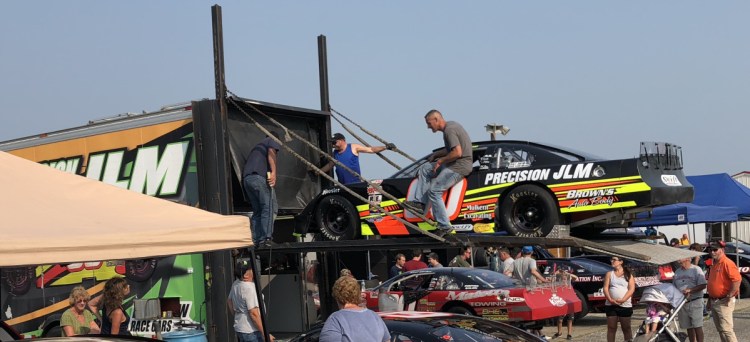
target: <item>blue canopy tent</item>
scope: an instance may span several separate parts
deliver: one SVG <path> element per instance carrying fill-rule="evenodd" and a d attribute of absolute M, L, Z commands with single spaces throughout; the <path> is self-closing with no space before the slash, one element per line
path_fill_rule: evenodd
<path fill-rule="evenodd" d="M 650 216 L 647 212 L 638 214 L 639 220 L 632 222 L 631 227 L 637 227 L 675 225 L 690 223 L 721 222 L 731 222 L 736 221 L 738 216 L 736 207 L 704 206 L 698 205 L 691 203 L 680 203 L 678 204 L 669 205 L 654 208 Z"/>
<path fill-rule="evenodd" d="M 688 176 L 687 179 L 694 187 L 695 191 L 695 196 L 692 203 L 697 205 L 710 206 L 735 207 L 740 220 L 745 219 L 750 219 L 750 189 L 732 178 L 726 173 L 716 174 L 694 176 Z"/>
<path fill-rule="evenodd" d="M 638 220 L 631 223 L 631 227 L 660 226 L 665 226 L 695 223 L 728 222 L 750 219 L 750 189 L 733 179 L 727 173 L 693 176 L 687 176 L 687 180 L 693 185 L 695 194 L 693 202 L 676 204 L 654 208 L 650 214 L 646 212 L 638 215 Z M 693 239 L 695 236 L 695 231 L 693 231 Z"/>

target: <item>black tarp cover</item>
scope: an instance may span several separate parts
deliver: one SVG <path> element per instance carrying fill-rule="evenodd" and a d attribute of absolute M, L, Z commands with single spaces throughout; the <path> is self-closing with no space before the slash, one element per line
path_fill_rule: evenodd
<path fill-rule="evenodd" d="M 292 155 L 281 149 L 277 157 L 277 180 L 276 193 L 280 214 L 294 213 L 299 211 L 321 191 L 321 177 L 309 175 L 306 165 Z M 323 150 L 330 149 L 328 141 L 330 130 L 330 115 L 326 112 L 272 104 L 242 99 L 247 101 L 267 115 L 278 121 L 289 130 L 304 138 Z M 228 121 L 229 141 L 232 164 L 238 183 L 242 184 L 241 180 L 242 172 L 249 151 L 260 141 L 265 138 L 265 134 L 252 123 L 243 112 L 230 103 L 228 107 Z M 317 165 L 320 159 L 320 154 L 304 143 L 295 139 L 289 142 L 284 141 L 284 130 L 280 128 L 245 104 L 242 109 L 266 129 L 275 131 L 279 134 L 284 145 L 288 146 L 307 160 Z M 234 198 L 244 198 L 239 194 L 234 193 Z"/>

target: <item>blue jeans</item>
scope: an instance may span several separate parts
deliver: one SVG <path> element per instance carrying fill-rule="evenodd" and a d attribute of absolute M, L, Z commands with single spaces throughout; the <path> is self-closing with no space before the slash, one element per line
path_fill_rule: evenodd
<path fill-rule="evenodd" d="M 253 242 L 257 244 L 262 241 L 272 238 L 274 217 L 277 211 L 276 197 L 274 189 L 268 185 L 266 177 L 252 173 L 244 178 L 244 184 L 245 192 L 250 202 L 253 212 L 251 220 L 251 227 Z"/>
<path fill-rule="evenodd" d="M 418 170 L 418 181 L 415 188 L 415 199 L 425 205 L 425 214 L 431 205 L 434 219 L 438 224 L 438 227 L 444 229 L 451 226 L 442 197 L 444 192 L 461 180 L 462 176 L 451 170 L 445 167 L 438 168 L 436 176 L 433 172 L 434 163 L 424 163 Z"/>
<path fill-rule="evenodd" d="M 250 333 L 246 333 L 236 332 L 236 335 L 239 342 L 263 342 L 264 340 L 264 336 L 259 332 L 261 331 L 255 331 L 257 332 Z"/>

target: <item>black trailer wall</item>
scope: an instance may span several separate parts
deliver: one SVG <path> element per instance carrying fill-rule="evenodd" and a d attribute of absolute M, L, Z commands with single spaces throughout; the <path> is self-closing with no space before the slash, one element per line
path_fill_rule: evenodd
<path fill-rule="evenodd" d="M 302 210 L 309 201 L 321 191 L 321 178 L 307 172 L 307 167 L 293 156 L 281 150 L 277 156 L 277 181 L 276 192 L 279 209 L 279 215 L 294 214 Z M 253 110 L 249 105 L 243 105 L 241 110 L 229 103 L 228 108 L 228 121 L 229 143 L 234 174 L 240 184 L 243 169 L 247 156 L 254 145 L 261 141 L 265 136 L 250 120 L 245 113 L 249 115 L 269 131 L 276 131 L 284 141 L 284 130 Z M 325 151 L 330 151 L 331 147 L 328 141 L 330 134 L 330 114 L 320 111 L 263 103 L 253 101 L 253 106 L 280 123 L 288 129 Z M 319 164 L 320 154 L 302 142 L 297 139 L 283 143 L 314 164 Z M 250 211 L 249 204 L 244 197 L 244 193 L 239 189 L 234 189 L 235 207 L 236 211 Z"/>

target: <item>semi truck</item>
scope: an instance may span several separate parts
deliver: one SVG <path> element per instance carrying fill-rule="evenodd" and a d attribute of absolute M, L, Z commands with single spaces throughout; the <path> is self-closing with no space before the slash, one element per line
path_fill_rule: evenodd
<path fill-rule="evenodd" d="M 128 113 L 89 122 L 82 126 L 0 142 L 0 150 L 70 173 L 97 180 L 122 188 L 191 206 L 202 207 L 201 198 L 210 198 L 212 194 L 200 194 L 200 183 L 208 181 L 206 169 L 224 168 L 221 173 L 229 177 L 233 213 L 249 213 L 252 209 L 244 196 L 240 180 L 245 159 L 251 148 L 265 136 L 255 123 L 283 135 L 291 130 L 324 150 L 329 148 L 330 116 L 325 112 L 234 97 L 226 112 L 226 131 L 220 139 L 196 138 L 203 131 L 211 129 L 199 118 L 218 114 L 220 108 L 216 100 L 199 100 L 164 107 L 155 111 L 136 114 Z M 165 333 L 176 328 L 178 321 L 211 325 L 211 286 L 220 279 L 231 284 L 231 272 L 213 272 L 208 254 L 179 255 L 141 260 L 93 260 L 88 262 L 69 264 L 35 265 L 0 269 L 0 319 L 26 336 L 59 336 L 61 332 L 59 321 L 62 314 L 69 306 L 68 297 L 73 286 L 83 285 L 93 297 L 100 295 L 105 281 L 115 276 L 125 277 L 131 286 L 131 294 L 125 303 L 126 311 L 132 315 L 135 299 L 157 299 L 179 301 L 179 308 L 174 307 L 171 317 L 135 317 L 128 328 L 134 335 L 153 336 L 158 329 Z M 273 239 L 279 241 L 293 241 L 293 215 L 301 211 L 305 204 L 321 191 L 323 179 L 309 175 L 299 160 L 281 151 L 278 156 L 277 197 L 280 210 Z M 217 149 L 228 138 L 229 159 L 227 163 L 201 165 L 200 151 Z M 294 151 L 312 161 L 321 157 L 311 148 L 296 140 L 287 143 Z M 220 303 L 216 308 L 223 307 L 225 298 L 216 298 Z M 271 119 L 280 122 L 285 128 L 277 127 Z M 227 314 L 225 310 L 214 315 Z"/>

